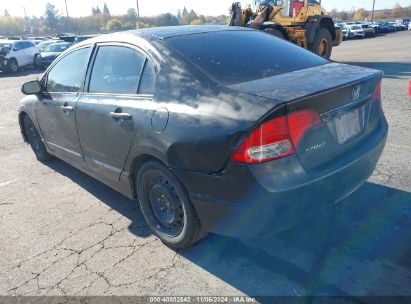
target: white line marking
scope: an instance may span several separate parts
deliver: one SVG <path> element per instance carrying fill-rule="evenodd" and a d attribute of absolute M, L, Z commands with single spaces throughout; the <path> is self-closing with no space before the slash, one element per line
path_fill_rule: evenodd
<path fill-rule="evenodd" d="M 17 181 L 18 180 L 10 180 L 12 181 L 8 181 L 6 182 L 0 183 L 0 187 L 3 187 L 13 183 Z"/>

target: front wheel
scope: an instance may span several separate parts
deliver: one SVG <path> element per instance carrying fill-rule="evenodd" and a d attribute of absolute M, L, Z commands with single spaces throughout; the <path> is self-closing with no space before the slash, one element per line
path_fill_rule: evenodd
<path fill-rule="evenodd" d="M 333 43 L 330 31 L 328 29 L 324 28 L 320 28 L 317 32 L 315 38 L 313 42 L 309 47 L 310 50 L 316 54 L 322 57 L 329 59 L 331 56 Z"/>
<path fill-rule="evenodd" d="M 8 68 L 11 73 L 17 73 L 19 69 L 18 63 L 17 63 L 16 59 L 11 59 L 8 64 Z"/>
<path fill-rule="evenodd" d="M 153 233 L 165 244 L 170 247 L 178 249 L 189 247 L 206 235 L 201 229 L 200 221 L 184 187 L 169 169 L 160 163 L 155 161 L 149 161 L 142 166 L 137 176 L 136 183 L 137 192 L 142 212 L 144 217 Z"/>
<path fill-rule="evenodd" d="M 50 159 L 51 155 L 47 152 L 46 148 L 39 134 L 30 118 L 26 115 L 23 120 L 23 124 L 27 140 L 36 156 L 37 160 L 44 162 Z"/>

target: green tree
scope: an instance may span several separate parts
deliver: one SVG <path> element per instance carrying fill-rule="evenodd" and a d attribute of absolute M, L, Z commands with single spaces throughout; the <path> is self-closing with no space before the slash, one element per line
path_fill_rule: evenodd
<path fill-rule="evenodd" d="M 403 9 L 401 5 L 397 2 L 394 7 L 392 11 L 392 16 L 396 18 L 403 17 L 404 17 L 405 14 Z"/>
<path fill-rule="evenodd" d="M 174 26 L 179 25 L 179 21 L 178 21 L 177 17 L 169 13 L 165 13 L 167 14 L 162 14 L 156 17 L 156 23 L 155 21 L 156 26 Z"/>
<path fill-rule="evenodd" d="M 105 1 L 103 9 L 103 13 L 107 15 L 110 15 L 110 12 L 106 3 Z"/>
<path fill-rule="evenodd" d="M 44 17 L 46 26 L 51 30 L 54 31 L 58 30 L 59 21 L 61 17 L 56 6 L 50 3 L 47 3 L 46 6 L 45 13 Z"/>
<path fill-rule="evenodd" d="M 135 9 L 134 8 L 130 8 L 127 10 L 127 14 L 126 17 L 128 22 L 133 23 L 135 24 L 137 21 L 137 13 Z"/>

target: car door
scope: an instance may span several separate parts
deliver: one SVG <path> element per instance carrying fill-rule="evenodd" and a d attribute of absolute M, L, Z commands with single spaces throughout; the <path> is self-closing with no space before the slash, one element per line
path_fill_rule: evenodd
<path fill-rule="evenodd" d="M 27 65 L 33 64 L 33 59 L 34 55 L 30 54 L 32 53 L 30 47 L 31 49 L 32 43 L 28 41 L 24 41 L 23 43 L 22 41 L 22 55 L 24 58 L 24 63 L 25 67 Z"/>
<path fill-rule="evenodd" d="M 78 102 L 77 115 L 78 132 L 86 163 L 102 176 L 109 180 L 117 182 L 123 169 L 127 155 L 137 132 L 144 133 L 144 124 L 151 118 L 144 109 L 149 107 L 152 103 L 155 74 L 153 65 L 144 52 L 134 47 L 118 44 L 100 44 L 95 53 L 93 67 L 89 73 L 87 89 Z"/>
<path fill-rule="evenodd" d="M 27 58 L 27 64 L 34 64 L 34 57 L 38 52 L 38 50 L 36 46 L 33 42 L 29 41 L 26 41 L 25 44 L 26 48 L 25 49 L 25 54 Z"/>
<path fill-rule="evenodd" d="M 27 65 L 27 57 L 25 54 L 24 43 L 21 41 L 17 42 L 16 41 L 13 45 L 13 54 L 9 57 L 13 57 L 17 60 L 18 66 L 23 66 Z"/>
<path fill-rule="evenodd" d="M 35 105 L 36 116 L 44 139 L 47 146 L 59 155 L 70 159 L 78 163 L 83 161 L 83 154 L 78 137 L 76 123 L 76 111 L 77 101 L 83 88 L 87 66 L 89 61 L 91 50 L 91 45 L 86 47 L 74 50 L 57 61 L 42 79 L 42 84 L 45 89 L 44 97 L 39 100 Z"/>

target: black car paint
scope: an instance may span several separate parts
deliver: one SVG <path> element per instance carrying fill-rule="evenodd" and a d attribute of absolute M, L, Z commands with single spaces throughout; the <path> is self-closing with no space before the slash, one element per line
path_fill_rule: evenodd
<path fill-rule="evenodd" d="M 237 164 L 230 161 L 231 152 L 251 130 L 267 118 L 286 113 L 291 109 L 317 102 L 316 107 L 327 109 L 327 96 L 339 97 L 342 105 L 350 100 L 344 97 L 356 83 L 372 80 L 373 84 L 367 83 L 370 90 L 381 77 L 380 71 L 332 63 L 305 70 L 274 76 L 275 83 L 270 78 L 229 86 L 222 86 L 215 83 L 160 42 L 174 36 L 217 31 L 236 31 L 240 30 L 224 27 L 206 27 L 191 27 L 156 29 L 103 36 L 80 43 L 68 52 L 87 45 L 94 47 L 96 43 L 121 43 L 140 48 L 156 67 L 157 77 L 154 96 L 118 96 L 114 104 L 106 103 L 105 114 L 120 108 L 127 111 L 133 108 L 133 119 L 122 126 L 109 119 L 102 122 L 101 129 L 116 128 L 127 136 L 118 142 L 113 140 L 116 133 L 110 134 L 95 133 L 97 129 L 89 130 L 85 120 L 92 122 L 101 119 L 100 114 L 91 111 L 96 101 L 88 102 L 91 98 L 115 100 L 112 95 L 81 93 L 75 96 L 63 96 L 62 102 L 74 106 L 75 126 L 89 141 L 92 137 L 103 141 L 105 149 L 110 152 L 122 145 L 122 158 L 110 165 L 84 158 L 84 149 L 80 143 L 78 153 L 64 153 L 47 144 L 50 152 L 103 182 L 130 198 L 136 198 L 134 183 L 135 171 L 144 159 L 153 158 L 162 162 L 176 174 L 187 188 L 205 230 L 233 234 L 231 223 L 237 226 L 261 213 L 274 215 L 280 212 L 291 215 L 282 217 L 295 221 L 304 214 L 303 209 L 316 209 L 314 200 L 319 190 L 324 196 L 324 204 L 337 201 L 348 195 L 370 175 L 381 153 L 386 139 L 387 125 L 380 106 L 374 109 L 378 115 L 377 128 L 368 134 L 367 144 L 353 147 L 324 166 L 306 171 L 302 168 L 297 155 L 270 162 L 254 165 Z M 28 96 L 23 101 L 19 111 L 30 116 L 41 133 L 33 105 L 40 103 L 35 96 Z M 326 187 L 328 177 L 339 176 L 330 180 L 337 182 L 345 170 L 357 178 L 348 181 L 345 186 L 334 191 Z M 356 165 L 362 169 L 360 174 L 354 174 Z M 156 124 L 166 127 L 153 129 Z M 63 127 L 63 132 L 74 129 Z M 331 94 L 324 97 L 320 94 Z"/>

